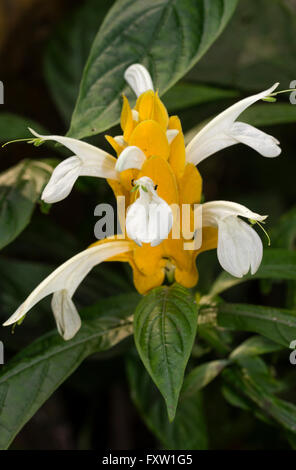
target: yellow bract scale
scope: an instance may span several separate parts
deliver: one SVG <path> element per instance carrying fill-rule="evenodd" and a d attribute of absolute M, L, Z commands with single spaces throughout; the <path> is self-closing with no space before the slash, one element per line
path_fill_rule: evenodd
<path fill-rule="evenodd" d="M 169 204 L 177 204 L 179 201 L 179 197 L 177 185 L 175 176 L 170 166 L 166 160 L 161 157 L 152 157 L 143 164 L 142 168 L 139 173 L 137 178 L 140 178 L 144 176 L 148 176 L 157 186 L 157 194 Z"/>
<path fill-rule="evenodd" d="M 163 130 L 167 131 L 169 121 L 169 117 L 166 109 L 164 105 L 159 98 L 158 93 L 150 90 L 141 95 L 138 99 L 135 108 L 139 113 L 139 121 L 150 120 L 154 120 L 160 125 Z"/>
<path fill-rule="evenodd" d="M 158 156 L 164 159 L 168 159 L 170 150 L 170 146 L 169 146 L 165 131 L 161 127 L 156 121 L 150 120 L 146 120 L 148 121 L 143 121 L 137 125 L 130 136 L 128 141 L 129 145 L 139 147 L 145 154 L 148 158 L 154 156 Z"/>
<path fill-rule="evenodd" d="M 105 137 L 108 142 L 112 147 L 115 151 L 118 156 L 119 156 L 121 152 L 122 152 L 125 147 L 120 145 L 114 138 L 108 135 L 105 135 Z"/>
<path fill-rule="evenodd" d="M 179 134 L 175 137 L 170 146 L 169 162 L 177 178 L 180 178 L 184 172 L 186 159 L 185 152 L 185 146 L 181 123 L 177 116 L 172 116 L 169 120 L 168 128 L 171 130 L 174 129 L 179 131 Z"/>
<path fill-rule="evenodd" d="M 133 121 L 132 111 L 128 100 L 123 94 L 123 106 L 121 116 L 120 124 L 123 131 L 123 136 L 125 141 L 128 142 L 128 140 L 136 124 L 134 120 Z"/>
<path fill-rule="evenodd" d="M 155 92 L 149 90 L 141 95 L 138 99 L 135 108 L 139 115 L 139 121 L 134 120 L 132 110 L 126 97 L 123 95 L 123 106 L 121 116 L 121 125 L 126 145 L 139 147 L 145 154 L 147 158 L 140 170 L 130 169 L 121 172 L 119 181 L 107 180 L 116 196 L 125 196 L 126 208 L 139 196 L 136 192 L 131 193 L 133 179 L 138 179 L 144 176 L 151 178 L 157 187 L 157 194 L 169 204 L 179 205 L 180 219 L 182 221 L 182 204 L 190 204 L 190 220 L 191 230 L 194 229 L 193 205 L 200 203 L 202 191 L 202 178 L 194 165 L 186 162 L 184 138 L 180 121 L 177 116 L 169 117 L 165 107 Z M 143 294 L 164 282 L 166 266 L 175 265 L 175 280 L 185 287 L 192 287 L 198 282 L 198 274 L 196 266 L 196 257 L 200 253 L 217 247 L 217 229 L 207 227 L 203 229 L 203 239 L 201 248 L 197 250 L 184 250 L 184 238 L 174 239 L 171 232 L 168 238 L 153 248 L 150 244 L 144 244 L 140 248 L 135 242 L 133 251 L 110 259 L 110 261 L 124 261 L 129 263 L 133 270 L 133 278 L 136 289 Z M 105 137 L 119 156 L 124 148 L 110 136 Z M 178 134 L 169 145 L 166 130 L 178 130 Z M 174 216 L 173 230 L 179 223 Z M 111 241 L 107 239 L 95 244 Z"/>

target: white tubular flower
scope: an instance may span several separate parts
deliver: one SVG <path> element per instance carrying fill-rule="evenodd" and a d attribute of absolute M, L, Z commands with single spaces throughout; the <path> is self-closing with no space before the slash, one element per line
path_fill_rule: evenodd
<path fill-rule="evenodd" d="M 142 150 L 136 146 L 127 146 L 121 153 L 117 159 L 115 169 L 119 172 L 129 169 L 141 169 L 143 164 L 146 160 L 146 156 Z"/>
<path fill-rule="evenodd" d="M 31 129 L 32 134 L 44 141 L 51 140 L 55 141 L 63 145 L 76 154 L 75 156 L 69 157 L 58 165 L 53 172 L 50 179 L 41 196 L 44 201 L 48 203 L 54 203 L 62 200 L 69 195 L 75 182 L 79 176 L 93 176 L 118 180 L 118 175 L 115 169 L 116 159 L 106 152 L 85 142 L 76 139 L 54 135 L 47 136 L 41 135 Z"/>
<path fill-rule="evenodd" d="M 25 301 L 7 321 L 2 325 L 7 326 L 17 322 L 36 304 L 42 299 L 50 294 L 54 293 L 52 300 L 52 307 L 58 330 L 65 340 L 71 339 L 77 332 L 81 325 L 80 317 L 72 300 L 73 295 L 80 284 L 94 266 L 114 256 L 132 250 L 132 243 L 125 241 L 113 241 L 86 249 L 70 259 L 59 267 L 42 282 L 38 285 Z"/>
<path fill-rule="evenodd" d="M 135 182 L 135 188 L 140 190 L 140 196 L 128 209 L 126 219 L 126 228 L 128 236 L 135 241 L 138 245 L 142 246 L 142 243 L 150 243 L 152 247 L 160 244 L 163 240 L 167 238 L 172 228 L 173 220 L 173 214 L 171 209 L 165 201 L 157 195 L 154 183 L 149 177 L 142 177 Z"/>
<path fill-rule="evenodd" d="M 133 64 L 127 68 L 124 74 L 125 79 L 136 95 L 138 97 L 143 93 L 149 90 L 154 90 L 153 83 L 150 75 L 147 69 L 143 65 L 139 64 Z"/>
<path fill-rule="evenodd" d="M 262 216 L 249 210 L 244 206 L 233 202 L 221 201 L 214 201 L 203 204 L 202 209 L 202 222 L 203 226 L 211 226 L 218 227 L 218 242 L 217 253 L 219 261 L 224 270 L 236 277 L 240 278 L 246 274 L 251 270 L 252 275 L 258 270 L 262 259 L 263 251 L 262 241 L 254 229 L 249 224 L 238 218 L 239 215 L 248 219 L 260 222 L 266 219 L 267 216 Z"/>
<path fill-rule="evenodd" d="M 231 106 L 208 123 L 191 141 L 186 148 L 186 160 L 196 165 L 209 156 L 220 150 L 238 143 L 242 143 L 251 147 L 265 157 L 277 157 L 281 152 L 278 140 L 248 124 L 240 122 L 235 122 L 239 115 L 251 105 L 272 93 L 279 84 L 277 83 L 270 88 L 262 92 L 244 99 Z"/>

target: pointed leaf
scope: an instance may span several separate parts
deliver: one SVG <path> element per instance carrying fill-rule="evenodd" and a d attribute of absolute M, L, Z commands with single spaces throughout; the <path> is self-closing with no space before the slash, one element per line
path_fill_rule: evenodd
<path fill-rule="evenodd" d="M 136 309 L 134 319 L 134 332 L 136 345 L 141 358 L 148 372 L 164 397 L 166 402 L 170 420 L 174 419 L 179 396 L 183 380 L 185 368 L 191 352 L 196 332 L 198 309 L 189 291 L 176 284 L 170 287 L 162 287 L 155 289 L 143 298 Z"/>
<path fill-rule="evenodd" d="M 94 41 L 84 72 L 80 88 L 80 92 L 73 115 L 69 135 L 77 138 L 81 138 L 96 134 L 105 130 L 119 122 L 121 103 L 121 93 L 128 91 L 124 78 L 124 70 L 133 63 L 142 63 L 147 66 L 151 72 L 155 87 L 162 94 L 181 78 L 200 58 L 215 40 L 224 28 L 235 8 L 238 0 L 184 0 L 180 1 L 162 0 L 156 0 L 152 3 L 144 0 L 118 0 L 109 12 Z M 129 90 L 129 97 L 133 96 Z"/>

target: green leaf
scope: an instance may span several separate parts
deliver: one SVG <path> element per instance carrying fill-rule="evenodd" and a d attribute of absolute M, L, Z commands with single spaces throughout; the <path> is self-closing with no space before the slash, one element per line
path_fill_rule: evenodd
<path fill-rule="evenodd" d="M 241 358 L 245 356 L 255 356 L 269 353 L 281 350 L 282 346 L 267 338 L 262 336 L 253 336 L 249 338 L 240 345 L 231 353 L 230 358 L 236 360 Z"/>
<path fill-rule="evenodd" d="M 196 394 L 200 390 L 217 377 L 220 373 L 230 362 L 229 360 L 217 360 L 213 361 L 199 365 L 192 370 L 190 372 L 185 378 L 182 390 L 182 395 L 188 397 Z"/>
<path fill-rule="evenodd" d="M 231 349 L 228 343 L 230 339 L 226 333 L 220 329 L 216 328 L 216 325 L 204 323 L 206 324 L 198 324 L 198 337 L 203 338 L 206 342 L 208 344 L 216 350 L 220 354 L 228 354 Z M 204 319 L 204 315 L 202 318 Z M 201 317 L 198 318 L 201 319 Z"/>
<path fill-rule="evenodd" d="M 289 348 L 291 341 L 296 338 L 296 311 L 248 304 L 231 304 L 223 302 L 217 305 L 218 317 L 218 324 L 223 327 L 232 328 L 236 330 L 254 332 L 266 337 L 285 347 Z"/>
<path fill-rule="evenodd" d="M 81 329 L 71 341 L 65 341 L 54 331 L 42 337 L 23 350 L 11 361 L 1 369 L 0 378 L 0 449 L 6 449 L 23 426 L 49 397 L 77 368 L 84 359 L 91 354 L 107 350 L 121 341 L 132 333 L 132 324 L 131 315 L 139 299 L 138 295 L 131 294 L 102 301 L 90 308 L 86 309 Z"/>
<path fill-rule="evenodd" d="M 162 94 L 181 78 L 202 56 L 223 30 L 235 8 L 238 0 L 185 0 L 181 2 L 176 0 L 155 0 L 152 5 L 144 0 L 118 0 L 108 14 L 95 39 L 84 71 L 79 94 L 68 135 L 81 138 L 100 133 L 119 122 L 121 106 L 121 92 L 128 92 L 128 96 L 132 98 L 132 93 L 125 84 L 124 72 L 128 66 L 134 63 L 142 63 L 148 67 L 151 72 L 155 87 Z"/>
<path fill-rule="evenodd" d="M 240 121 L 245 122 L 257 127 L 266 126 L 271 126 L 276 125 L 296 122 L 296 107 L 288 103 L 265 104 L 256 104 L 248 108 L 240 117 Z M 286 96 L 289 96 L 288 92 Z"/>
<path fill-rule="evenodd" d="M 259 269 L 254 275 L 248 274 L 240 278 L 236 278 L 225 272 L 220 275 L 214 283 L 209 294 L 202 298 L 202 303 L 210 302 L 214 297 L 220 294 L 224 291 L 234 286 L 246 281 L 256 279 L 291 280 L 296 280 L 296 253 L 288 250 L 280 249 L 266 249 L 264 252 L 263 259 Z"/>
<path fill-rule="evenodd" d="M 140 414 L 147 426 L 163 445 L 165 449 L 180 450 L 203 450 L 207 448 L 207 432 L 205 422 L 203 400 L 200 391 L 189 397 L 181 395 L 180 400 L 174 421 L 171 424 L 168 420 L 165 404 L 158 390 L 137 357 L 129 356 L 127 362 L 127 370 L 130 387 L 130 391 L 132 399 Z"/>
<path fill-rule="evenodd" d="M 2 248 L 14 240 L 24 229 L 28 224 L 31 218 L 36 203 L 39 199 L 43 189 L 50 177 L 53 170 L 53 165 L 52 161 L 46 160 L 41 161 L 29 160 L 21 160 L 20 163 L 0 174 L 0 248 Z"/>
<path fill-rule="evenodd" d="M 276 82 L 280 82 L 283 88 L 288 88 L 290 83 L 294 79 L 296 63 L 295 52 L 295 44 L 291 38 L 295 36 L 296 26 L 295 13 L 288 9 L 285 2 L 281 0 L 243 0 L 239 2 L 238 7 L 228 27 L 221 38 L 213 46 L 209 52 L 192 72 L 190 78 L 205 83 L 212 83 L 218 86 L 222 85 L 247 90 L 263 90 Z M 273 24 L 276 17 L 276 29 Z M 277 105 L 269 104 L 273 107 Z"/>
<path fill-rule="evenodd" d="M 22 138 L 32 137 L 32 133 L 28 130 L 28 126 L 34 129 L 38 132 L 42 134 L 47 132 L 41 125 L 29 118 L 24 117 L 11 113 L 5 112 L 0 114 L 0 142 L 7 142 L 15 139 Z"/>
<path fill-rule="evenodd" d="M 266 375 L 258 373 L 256 363 L 256 358 L 253 358 L 242 365 L 241 369 L 237 367 L 225 370 L 223 374 L 224 379 L 230 384 L 244 397 L 248 398 L 270 419 L 279 424 L 289 431 L 296 433 L 296 406 L 288 402 L 276 397 L 269 391 L 270 385 L 266 380 Z"/>
<path fill-rule="evenodd" d="M 164 397 L 167 406 L 169 418 L 172 422 L 175 415 L 180 391 L 182 386 L 185 368 L 191 352 L 196 332 L 198 309 L 189 291 L 179 285 L 175 284 L 170 287 L 162 287 L 155 289 L 143 298 L 136 309 L 134 319 L 134 330 L 135 342 L 140 356 L 148 372 Z"/>
<path fill-rule="evenodd" d="M 296 230 L 296 208 L 294 207 L 282 216 L 278 221 L 276 225 L 271 232 L 271 237 L 273 246 L 280 248 L 286 248 L 292 250 L 295 248 Z"/>
<path fill-rule="evenodd" d="M 177 84 L 168 91 L 163 97 L 163 101 L 169 112 L 185 109 L 189 107 L 222 99 L 238 97 L 239 93 L 234 90 L 229 90 L 200 84 L 184 82 Z"/>
<path fill-rule="evenodd" d="M 79 91 L 79 87 L 84 67 L 90 51 L 92 43 L 99 28 L 111 4 L 110 0 L 100 0 L 99 5 L 97 0 L 88 0 L 82 7 L 76 8 L 74 12 L 59 24 L 48 44 L 45 55 L 44 64 L 45 77 L 52 96 L 59 111 L 66 123 L 70 122 L 71 117 Z"/>

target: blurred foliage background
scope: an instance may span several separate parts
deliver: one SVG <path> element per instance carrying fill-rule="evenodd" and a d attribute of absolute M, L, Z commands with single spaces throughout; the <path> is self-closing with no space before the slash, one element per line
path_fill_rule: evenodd
<path fill-rule="evenodd" d="M 0 106 L 0 141 L 27 136 L 28 125 L 61 135 L 67 132 L 78 91 L 82 72 L 93 39 L 106 13 L 113 3 L 109 0 L 54 0 L 47 2 L 40 0 L 0 0 L 0 76 L 5 88 L 5 104 Z M 164 99 L 171 112 L 179 113 L 185 134 L 245 95 L 265 89 L 280 80 L 281 89 L 289 88 L 291 80 L 296 80 L 296 1 L 260 0 L 240 0 L 237 10 L 222 35 L 201 60 L 180 83 L 167 93 Z M 119 353 L 131 350 L 133 340 L 127 339 L 103 358 L 94 356 L 87 360 L 42 407 L 18 435 L 13 444 L 13 449 L 114 449 L 157 448 L 159 443 L 143 424 L 131 400 L 126 378 L 124 356 Z M 18 238 L 2 250 L 0 257 L 0 322 L 9 316 L 38 282 L 56 266 L 93 241 L 94 207 L 103 199 L 113 201 L 112 194 L 103 180 L 83 178 L 77 184 L 70 197 L 50 208 L 50 217 L 46 216 L 44 207 L 39 205 L 32 215 L 32 222 Z M 255 111 L 246 118 L 279 139 L 283 150 L 280 158 L 266 160 L 245 146 L 234 146 L 201 163 L 199 168 L 204 180 L 205 200 L 226 199 L 244 204 L 256 212 L 269 214 L 268 227 L 276 226 L 278 218 L 295 205 L 295 176 L 296 172 L 295 141 L 296 108 L 289 104 L 289 113 L 272 115 L 273 105 L 267 102 L 264 114 Z M 239 408 L 230 407 L 221 396 L 219 380 L 209 385 L 205 406 L 210 432 L 211 448 L 252 449 L 289 448 L 278 428 L 271 427 Z M 133 289 L 129 267 L 108 263 L 95 269 L 78 291 L 77 305 L 86 306 L 103 297 Z M 5 344 L 6 361 L 18 350 L 55 325 L 46 300 L 31 315 L 25 326 L 17 328 L 14 335 L 7 329 L 1 328 L 0 338 Z M 281 283 L 263 291 L 258 281 L 238 286 L 224 294 L 225 300 L 286 307 L 286 287 Z M 1 149 L 1 173 L 24 158 L 59 158 L 61 149 L 56 147 L 33 148 L 23 143 Z M 200 275 L 199 290 L 206 291 L 220 270 L 215 253 L 204 253 L 198 260 Z M 280 361 L 280 374 L 284 374 L 290 367 L 287 353 Z M 95 144 L 109 150 L 102 134 L 91 139 Z M 277 105 L 287 105 L 288 97 L 278 99 Z M 286 398 L 293 401 L 293 386 Z M 119 134 L 118 129 L 112 129 L 112 135 Z"/>

